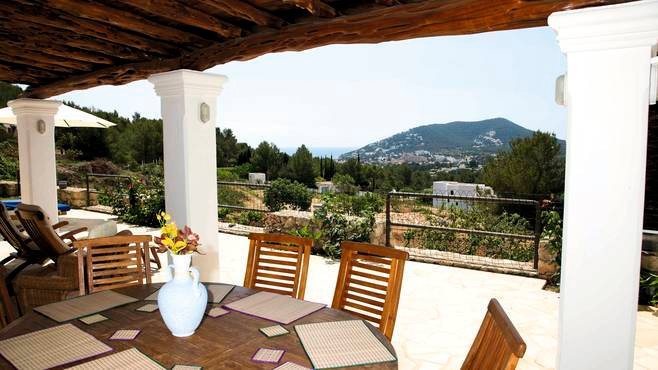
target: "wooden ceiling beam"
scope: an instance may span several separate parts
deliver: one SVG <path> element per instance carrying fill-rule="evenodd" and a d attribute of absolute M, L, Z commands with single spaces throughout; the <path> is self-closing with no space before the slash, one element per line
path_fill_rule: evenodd
<path fill-rule="evenodd" d="M 141 9 L 143 11 L 180 23 L 199 28 L 216 33 L 223 37 L 229 37 L 236 31 L 239 36 L 242 32 L 237 26 L 189 6 L 182 2 L 166 0 L 120 0 L 120 1 L 133 7 Z"/>
<path fill-rule="evenodd" d="M 281 0 L 285 3 L 289 3 L 306 10 L 311 14 L 315 16 L 321 17 L 328 18 L 336 17 L 337 13 L 335 9 L 321 0 Z"/>
<path fill-rule="evenodd" d="M 11 63 L 0 63 L 0 80 L 10 83 L 29 84 L 34 84 L 38 83 L 44 79 L 53 79 L 57 77 L 57 75 L 51 72 L 41 70 L 29 67 L 13 65 Z"/>
<path fill-rule="evenodd" d="M 13 34 L 0 33 L 0 49 L 11 49 L 24 50 L 38 52 L 43 52 L 57 57 L 68 58 L 78 61 L 100 64 L 110 65 L 116 63 L 113 59 L 103 54 L 90 52 L 62 45 L 37 41 L 32 41 L 26 42 L 24 36 Z"/>
<path fill-rule="evenodd" d="M 219 12 L 228 16 L 249 21 L 261 26 L 265 26 L 277 28 L 283 27 L 286 23 L 284 20 L 266 11 L 260 9 L 246 2 L 239 0 L 198 0 L 202 3 L 207 6 L 215 9 Z"/>
<path fill-rule="evenodd" d="M 178 29 L 163 25 L 140 16 L 135 13 L 108 6 L 99 2 L 88 2 L 76 0 L 48 0 L 41 3 L 43 7 L 55 9 L 65 12 L 76 17 L 88 19 L 97 22 L 108 24 L 129 31 L 146 35 L 157 40 L 167 40 L 174 43 L 183 44 L 208 44 L 204 39 L 192 33 L 185 32 Z M 225 29 L 222 35 L 224 37 L 235 37 L 240 35 L 240 29 L 236 27 Z"/>
<path fill-rule="evenodd" d="M 54 66 L 63 68 L 62 71 L 70 70 L 89 71 L 93 69 L 94 65 L 90 63 L 77 61 L 73 59 L 42 53 L 44 52 L 30 50 L 23 48 L 16 48 L 12 47 L 6 48 L 0 47 L 0 59 L 3 56 L 8 56 L 16 59 L 14 60 L 21 60 L 30 61 L 44 65 L 50 66 Z M 7 59 L 5 60 L 9 61 L 12 59 Z"/>
<path fill-rule="evenodd" d="M 547 16 L 556 11 L 617 2 L 620 0 L 568 0 L 540 1 L 521 3 L 517 0 L 482 1 L 478 0 L 434 0 L 397 5 L 357 14 L 287 26 L 281 30 L 258 33 L 212 45 L 206 48 L 186 53 L 182 57 L 105 68 L 92 72 L 74 76 L 48 84 L 31 88 L 23 94 L 28 97 L 44 98 L 77 89 L 82 89 L 104 84 L 120 84 L 146 78 L 151 74 L 182 68 L 201 70 L 232 61 L 245 61 L 271 52 L 299 51 L 332 44 L 373 43 L 431 36 L 470 34 L 482 32 L 523 28 L 546 25 Z"/>
<path fill-rule="evenodd" d="M 8 62 L 26 67 L 30 67 L 30 66 L 45 70 L 63 74 L 66 75 L 76 74 L 76 69 L 69 67 L 67 67 L 52 63 L 41 61 L 43 60 L 36 60 L 22 56 L 18 53 L 14 52 L 7 52 L 7 50 L 0 50 L 0 63 L 6 63 Z M 91 70 L 91 68 L 87 68 L 82 72 Z M 77 73 L 81 72 L 77 69 Z"/>
<path fill-rule="evenodd" d="M 68 42 L 73 39 L 78 40 L 78 45 L 83 44 L 80 40 L 82 36 L 87 36 L 144 51 L 147 54 L 141 54 L 138 59 L 142 59 L 149 54 L 157 54 L 171 56 L 177 55 L 180 49 L 175 46 L 158 40 L 154 40 L 132 33 L 123 31 L 104 23 L 92 21 L 56 11 L 47 11 L 41 6 L 30 0 L 23 0 L 24 6 L 11 2 L 0 1 L 0 11 L 4 17 L 16 27 L 23 28 L 30 25 L 35 25 L 42 30 L 44 25 L 51 28 L 43 34 L 47 35 L 58 30 L 71 31 L 62 33 L 62 38 Z M 121 50 L 98 40 L 98 45 L 95 49 L 106 49 L 119 58 L 131 58 L 124 52 L 131 50 L 125 47 Z M 57 43 L 57 39 L 47 40 L 47 41 Z M 87 47 L 94 49 L 92 44 Z M 41 41 L 45 41 L 41 35 Z"/>

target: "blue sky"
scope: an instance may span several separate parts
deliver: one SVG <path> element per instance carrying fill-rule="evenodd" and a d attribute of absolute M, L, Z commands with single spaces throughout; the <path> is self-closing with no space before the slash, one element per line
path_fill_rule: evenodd
<path fill-rule="evenodd" d="M 233 129 L 238 139 L 256 145 L 263 140 L 271 141 L 282 147 L 294 147 L 304 144 L 314 147 L 357 147 L 422 124 L 504 117 L 530 129 L 554 132 L 562 139 L 566 135 L 566 110 L 554 103 L 554 85 L 556 77 L 566 70 L 566 62 L 558 47 L 553 30 L 542 28 L 497 32 L 466 36 L 426 38 L 372 45 L 334 45 L 305 51 L 270 54 L 245 62 L 233 62 L 211 68 L 208 72 L 223 74 L 230 78 L 219 98 L 218 127 Z M 160 102 L 149 82 L 139 81 L 123 86 L 106 86 L 64 94 L 55 98 L 107 110 L 116 110 L 127 117 L 138 111 L 143 116 L 160 118 Z"/>

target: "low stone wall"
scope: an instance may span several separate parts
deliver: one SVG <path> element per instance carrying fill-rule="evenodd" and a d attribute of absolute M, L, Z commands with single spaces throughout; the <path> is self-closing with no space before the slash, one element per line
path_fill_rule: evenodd
<path fill-rule="evenodd" d="M 19 187 L 17 182 L 15 181 L 11 181 L 3 180 L 1 181 L 0 182 L 0 197 L 14 197 L 19 196 Z"/>
<path fill-rule="evenodd" d="M 75 208 L 82 208 L 87 206 L 87 197 L 86 188 L 67 187 L 66 189 L 58 189 L 58 197 L 59 201 L 67 204 Z M 90 199 L 90 206 L 94 206 L 98 205 L 98 194 L 94 193 L 89 193 Z"/>

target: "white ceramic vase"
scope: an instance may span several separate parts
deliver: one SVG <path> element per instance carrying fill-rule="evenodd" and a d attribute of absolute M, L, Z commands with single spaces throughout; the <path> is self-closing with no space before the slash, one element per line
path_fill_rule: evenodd
<path fill-rule="evenodd" d="M 164 322 L 175 337 L 184 337 L 191 336 L 199 325 L 204 315 L 207 304 L 207 291 L 204 285 L 199 282 L 199 272 L 195 267 L 191 267 L 191 254 L 183 255 L 172 255 L 173 264 L 167 267 L 173 269 L 173 277 L 166 283 L 161 288 L 158 293 L 158 308 Z"/>

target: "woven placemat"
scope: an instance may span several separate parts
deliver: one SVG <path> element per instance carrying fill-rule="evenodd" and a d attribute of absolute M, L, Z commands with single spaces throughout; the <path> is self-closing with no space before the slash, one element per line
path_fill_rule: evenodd
<path fill-rule="evenodd" d="M 74 298 L 37 307 L 34 310 L 58 322 L 62 322 L 79 318 L 104 311 L 108 309 L 131 303 L 138 301 L 138 299 L 115 292 L 111 290 L 107 290 L 96 293 Z"/>
<path fill-rule="evenodd" d="M 93 370 L 130 370 L 134 369 L 147 370 L 151 369 L 158 370 L 166 369 L 165 368 L 135 348 L 131 348 L 123 351 L 91 361 L 90 361 L 68 369 Z"/>
<path fill-rule="evenodd" d="M 290 332 L 280 325 L 275 325 L 268 327 L 260 328 L 259 331 L 268 337 L 273 337 L 287 334 Z"/>
<path fill-rule="evenodd" d="M 100 314 L 96 314 L 92 315 L 80 318 L 79 320 L 88 325 L 89 325 L 107 320 L 108 320 L 108 318 Z"/>
<path fill-rule="evenodd" d="M 208 303 L 220 303 L 233 289 L 235 285 L 219 284 L 203 284 L 206 286 L 208 293 Z M 146 297 L 144 300 L 151 301 L 157 301 L 157 298 L 159 290 Z"/>
<path fill-rule="evenodd" d="M 318 369 L 365 365 L 384 362 L 396 361 L 395 357 L 379 340 L 366 325 L 363 321 L 359 320 L 330 322 L 296 325 L 295 330 L 314 368 Z"/>
<path fill-rule="evenodd" d="M 223 306 L 229 309 L 249 315 L 261 318 L 283 324 L 288 324 L 323 308 L 325 304 L 304 301 L 295 299 L 288 296 L 267 292 L 260 292 L 250 296 Z"/>
<path fill-rule="evenodd" d="M 285 363 L 273 369 L 274 370 L 312 370 L 308 368 L 298 364 L 291 362 L 285 362 Z"/>
<path fill-rule="evenodd" d="M 63 365 L 111 351 L 112 348 L 101 342 L 89 334 L 69 323 L 41 330 L 0 341 L 0 354 L 18 369 L 45 369 Z"/>
<path fill-rule="evenodd" d="M 277 349 L 263 348 L 259 348 L 254 354 L 251 359 L 252 361 L 262 363 L 271 363 L 275 364 L 279 362 L 285 353 L 285 350 Z"/>

